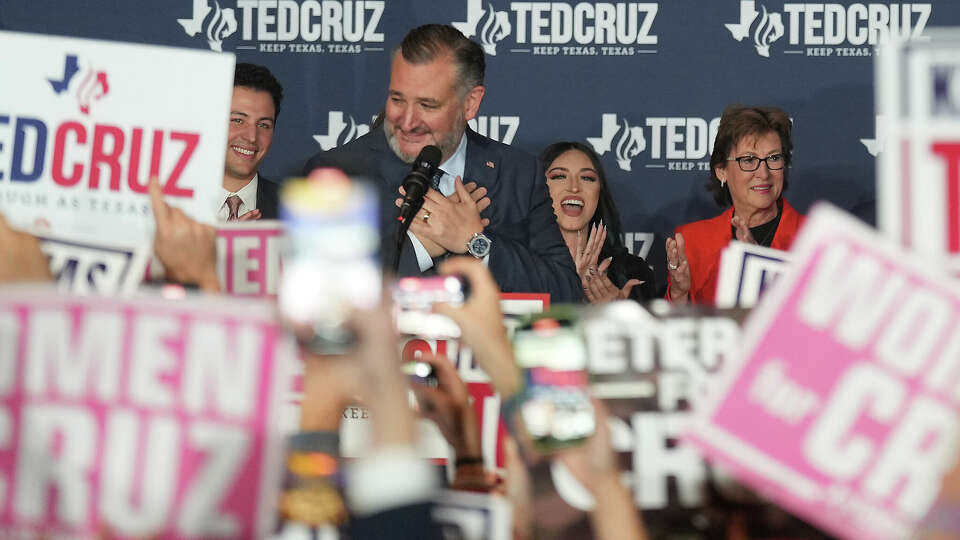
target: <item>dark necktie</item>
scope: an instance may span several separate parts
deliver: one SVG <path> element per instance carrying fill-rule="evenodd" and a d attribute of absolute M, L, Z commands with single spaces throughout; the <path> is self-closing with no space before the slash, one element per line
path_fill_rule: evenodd
<path fill-rule="evenodd" d="M 234 221 L 238 219 L 238 210 L 242 203 L 242 199 L 237 195 L 235 194 L 230 196 L 225 200 L 229 210 L 229 214 L 226 221 Z"/>
<path fill-rule="evenodd" d="M 444 176 L 445 172 L 441 169 L 438 168 L 433 176 L 432 181 L 432 188 L 437 191 L 440 191 L 440 179 Z"/>

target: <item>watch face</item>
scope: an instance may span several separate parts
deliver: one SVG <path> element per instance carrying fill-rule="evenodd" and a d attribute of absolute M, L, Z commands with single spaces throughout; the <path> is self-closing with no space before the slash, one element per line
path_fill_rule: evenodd
<path fill-rule="evenodd" d="M 491 243 L 489 239 L 481 234 L 471 239 L 469 246 L 471 254 L 479 258 L 486 256 L 490 248 Z"/>

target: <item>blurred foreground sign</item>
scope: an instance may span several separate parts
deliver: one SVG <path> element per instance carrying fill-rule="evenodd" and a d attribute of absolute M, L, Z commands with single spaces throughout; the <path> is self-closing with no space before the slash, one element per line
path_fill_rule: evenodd
<path fill-rule="evenodd" d="M 741 353 L 721 373 L 717 388 L 696 412 L 691 438 L 707 456 L 731 467 L 737 477 L 787 509 L 835 534 L 854 539 L 889 540 L 907 538 L 935 500 L 943 473 L 950 467 L 957 448 L 960 356 L 960 293 L 938 270 L 886 242 L 856 220 L 830 206 L 815 206 L 791 253 L 792 266 L 766 294 L 745 325 Z"/>
<path fill-rule="evenodd" d="M 877 166 L 878 226 L 893 239 L 907 247 L 939 258 L 954 272 L 960 271 L 960 27 L 929 30 L 930 41 L 914 41 L 889 45 L 877 56 L 876 85 L 877 114 L 887 130 Z"/>
<path fill-rule="evenodd" d="M 125 301 L 96 297 L 66 297 L 49 288 L 4 288 L 0 294 L 0 437 L 0 537 L 40 530 L 49 538 L 90 536 L 104 526 L 120 537 L 205 538 L 261 538 L 270 527 L 280 471 L 279 439 L 274 435 L 281 393 L 289 382 L 283 371 L 290 350 L 267 304 L 225 299 L 172 302 L 149 297 Z"/>

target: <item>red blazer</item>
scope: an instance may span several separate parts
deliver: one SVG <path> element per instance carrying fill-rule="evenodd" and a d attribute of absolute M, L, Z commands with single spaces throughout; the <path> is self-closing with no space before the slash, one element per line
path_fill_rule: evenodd
<path fill-rule="evenodd" d="M 719 216 L 683 225 L 675 230 L 684 236 L 686 257 L 690 268 L 691 284 L 689 295 L 690 302 L 696 304 L 713 304 L 715 299 L 721 251 L 734 238 L 731 233 L 731 221 L 734 211 L 732 206 Z M 782 213 L 778 227 L 770 247 L 782 250 L 788 250 L 805 218 L 789 205 L 784 198 Z M 667 300 L 670 298 L 670 281 L 668 276 Z"/>

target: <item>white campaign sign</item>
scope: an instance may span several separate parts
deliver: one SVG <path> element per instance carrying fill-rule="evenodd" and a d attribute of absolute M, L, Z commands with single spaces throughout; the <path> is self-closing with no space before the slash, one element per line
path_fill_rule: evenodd
<path fill-rule="evenodd" d="M 763 291 L 772 284 L 787 266 L 789 259 L 788 253 L 783 251 L 733 240 L 721 253 L 721 260 L 717 286 L 716 301 L 717 307 L 725 308 L 742 307 L 747 308 L 755 305 Z"/>
<path fill-rule="evenodd" d="M 904 246 L 939 259 L 954 272 L 960 271 L 960 28 L 943 28 L 930 31 L 931 41 L 890 44 L 877 58 L 876 85 L 877 114 L 886 119 L 887 139 L 877 165 L 878 225 L 883 232 Z"/>
<path fill-rule="evenodd" d="M 39 239 L 41 250 L 48 256 L 51 271 L 60 286 L 61 290 L 80 295 L 93 293 L 107 295 L 133 293 L 141 282 L 150 254 L 149 246 L 142 243 L 135 245 L 127 245 L 105 241 L 87 241 L 73 238 L 69 235 L 38 232 L 34 234 Z"/>
<path fill-rule="evenodd" d="M 223 169 L 234 62 L 233 54 L 0 31 L 0 51 L 24 51 L 20 54 L 0 54 L 0 69 L 5 83 L 0 84 L 0 210 L 12 224 L 23 227 L 43 225 L 56 233 L 68 232 L 85 238 L 129 242 L 145 242 L 153 226 L 147 190 L 148 178 L 158 176 L 166 200 L 202 222 L 212 223 Z"/>

